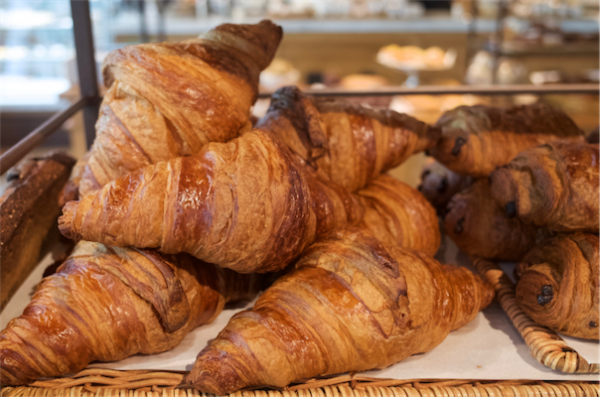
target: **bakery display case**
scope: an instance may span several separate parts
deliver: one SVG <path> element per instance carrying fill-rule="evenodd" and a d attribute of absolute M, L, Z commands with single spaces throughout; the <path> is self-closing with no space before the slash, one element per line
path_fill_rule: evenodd
<path fill-rule="evenodd" d="M 598 346 L 598 147 L 592 133 L 548 98 L 598 98 L 599 84 L 418 85 L 414 88 L 364 73 L 303 84 L 300 69 L 282 59 L 272 63 L 285 30 L 271 21 L 249 24 L 221 24 L 194 40 L 128 46 L 107 55 L 102 68 L 106 92 L 99 94 L 89 2 L 71 1 L 81 97 L 0 156 L 2 172 L 14 166 L 72 115 L 82 110 L 89 153 L 76 161 L 61 154 L 30 160 L 9 171 L 9 187 L 2 199 L 2 252 L 27 256 L 31 274 L 17 274 L 13 260 L 3 261 L 2 272 L 18 278 L 2 301 L 1 326 L 2 396 L 50 395 L 240 395 L 255 396 L 348 395 L 468 396 L 561 395 L 600 396 Z M 47 227 L 28 218 L 30 213 L 41 212 L 48 218 L 61 209 L 57 232 L 43 248 L 27 243 L 27 226 Z M 227 2 L 208 2 L 204 5 L 227 14 Z M 40 200 L 26 191 L 33 188 L 57 201 Z M 261 2 L 247 3 L 247 13 L 255 13 Z M 5 224 L 9 216 L 17 226 L 11 234 Z M 257 99 L 266 104 L 260 112 L 252 109 Z M 63 167 L 52 178 L 45 177 L 54 167 Z M 597 111 L 584 110 L 591 124 Z"/>

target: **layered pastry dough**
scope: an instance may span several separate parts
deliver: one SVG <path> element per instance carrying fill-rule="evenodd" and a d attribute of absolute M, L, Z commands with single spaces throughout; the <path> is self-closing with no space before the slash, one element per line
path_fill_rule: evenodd
<path fill-rule="evenodd" d="M 508 217 L 504 211 L 496 205 L 492 197 L 490 185 L 488 179 L 480 179 L 470 187 L 454 196 L 448 205 L 446 214 L 444 218 L 444 228 L 449 237 L 453 240 L 460 249 L 470 255 L 484 258 L 511 261 L 519 261 L 538 242 L 551 233 L 547 230 L 525 223 L 516 217 Z"/>
<path fill-rule="evenodd" d="M 331 231 L 358 224 L 363 218 L 367 205 L 363 196 L 350 193 L 344 188 L 329 181 L 322 182 L 315 173 L 296 159 L 288 149 L 270 134 L 261 130 L 254 130 L 227 143 L 210 143 L 197 156 L 176 159 L 139 170 L 120 178 L 78 202 L 70 202 L 63 208 L 63 215 L 59 220 L 59 228 L 68 238 L 95 241 L 111 246 L 133 246 L 141 248 L 158 248 L 165 253 L 186 252 L 202 260 L 244 273 L 277 271 L 284 267 L 317 238 Z M 393 226 L 390 221 L 381 221 L 396 229 L 410 245 L 429 250 L 437 249 L 439 238 L 435 229 L 430 229 L 435 238 L 424 243 Z M 390 217 L 394 218 L 405 212 L 404 219 L 423 210 L 430 213 L 432 209 L 418 192 L 412 192 L 423 200 L 414 202 L 413 211 L 391 208 Z M 373 204 L 371 214 L 384 211 L 397 199 L 388 199 L 385 205 Z M 403 219 L 396 224 L 415 225 L 414 221 Z M 432 225 L 428 215 L 424 215 L 425 225 Z M 392 190 L 389 194 L 403 195 Z"/>
<path fill-rule="evenodd" d="M 312 98 L 301 93 L 297 87 L 284 87 L 274 94 L 267 114 L 258 122 L 257 127 L 269 130 L 280 139 L 297 155 L 317 169 L 320 179 L 334 181 L 352 192 L 363 188 L 378 175 L 400 164 L 413 154 L 433 147 L 439 137 L 440 130 L 430 126 L 407 115 L 388 110 L 374 110 L 354 105 L 341 101 Z"/>
<path fill-rule="evenodd" d="M 282 29 L 269 21 L 264 21 L 251 25 L 222 24 L 196 39 L 173 43 L 153 43 L 130 46 L 111 52 L 105 60 L 103 67 L 104 82 L 108 90 L 102 103 L 96 129 L 96 138 L 79 186 L 82 196 L 98 189 L 107 183 L 133 170 L 177 157 L 196 154 L 209 142 L 225 142 L 239 135 L 245 127 L 249 128 L 250 108 L 257 98 L 259 73 L 271 62 L 282 36 Z"/>
<path fill-rule="evenodd" d="M 492 195 L 499 206 L 504 209 L 508 216 L 517 216 L 525 222 L 557 231 L 583 231 L 598 233 L 600 221 L 599 212 L 600 193 L 599 188 L 599 144 L 558 142 L 544 145 L 522 152 L 508 164 L 495 171 L 491 176 Z"/>
<path fill-rule="evenodd" d="M 491 302 L 493 290 L 467 269 L 450 265 L 442 265 L 425 254 L 383 244 L 361 229 L 339 231 L 314 245 L 302 255 L 294 270 L 278 280 L 260 297 L 252 310 L 236 314 L 225 328 L 200 354 L 185 382 L 204 392 L 222 395 L 249 387 L 267 386 L 284 387 L 291 382 L 323 375 L 383 368 L 417 353 L 429 351 L 443 341 L 450 331 L 459 328 L 472 320 L 479 311 Z"/>
<path fill-rule="evenodd" d="M 496 108 L 483 105 L 469 106 L 461 106 L 443 114 L 436 124 L 442 131 L 442 135 L 437 144 L 430 152 L 436 159 L 450 169 L 460 174 L 478 177 L 486 177 L 497 167 L 508 163 L 521 151 L 546 143 L 561 140 L 580 142 L 584 141 L 584 134 L 567 115 L 544 104 L 533 104 L 512 107 L 507 109 Z"/>
<path fill-rule="evenodd" d="M 254 275 L 243 275 L 205 263 L 188 255 L 162 256 L 155 252 L 123 248 L 108 248 L 96 243 L 80 242 L 69 257 L 59 268 L 55 274 L 44 279 L 22 315 L 12 320 L 0 334 L 0 380 L 3 386 L 29 383 L 40 377 L 59 376 L 80 371 L 93 361 L 115 361 L 137 353 L 148 354 L 161 352 L 175 347 L 194 327 L 211 322 L 222 310 L 225 302 L 253 298 L 259 290 L 264 276 Z"/>
<path fill-rule="evenodd" d="M 386 175 L 381 175 L 372 182 L 365 189 L 359 190 L 358 195 L 363 199 L 363 204 L 365 208 L 364 215 L 360 227 L 369 231 L 381 242 L 423 252 L 431 256 L 435 255 L 439 248 L 441 239 L 438 219 L 434 209 L 421 193 L 405 183 Z"/>
<path fill-rule="evenodd" d="M 186 252 L 204 261 L 245 273 L 276 271 L 283 268 L 320 234 L 359 222 L 363 215 L 363 209 L 357 198 L 341 187 L 321 182 L 293 157 L 290 151 L 265 131 L 254 130 L 226 143 L 210 143 L 196 156 L 179 158 L 137 170 L 114 181 L 78 202 L 70 202 L 63 209 L 63 215 L 59 220 L 59 228 L 66 237 L 99 242 L 109 246 L 133 246 L 141 248 L 158 248 L 165 253 Z"/>
<path fill-rule="evenodd" d="M 521 309 L 537 323 L 558 332 L 576 337 L 596 340 L 600 339 L 599 326 L 600 277 L 599 272 L 599 236 L 595 234 L 575 233 L 546 240 L 532 249 L 518 266 L 517 272 L 520 276 L 516 289 L 516 300 Z"/>

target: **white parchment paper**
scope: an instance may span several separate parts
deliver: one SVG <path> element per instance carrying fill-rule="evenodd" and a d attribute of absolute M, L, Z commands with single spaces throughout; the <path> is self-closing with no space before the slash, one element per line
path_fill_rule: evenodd
<path fill-rule="evenodd" d="M 404 361 L 382 370 L 370 371 L 363 375 L 383 378 L 406 379 L 527 379 L 550 380 L 598 380 L 598 375 L 586 375 L 564 374 L 552 370 L 537 362 L 531 355 L 528 347 L 514 326 L 498 304 L 494 303 L 479 314 L 475 320 L 459 330 L 453 332 L 438 346 L 429 352 L 411 357 Z M 236 312 L 252 307 L 251 303 L 227 308 L 213 323 L 197 328 L 186 337 L 179 346 L 170 351 L 159 354 L 133 356 L 117 362 L 91 364 L 92 367 L 108 368 L 125 370 L 144 369 L 167 370 L 190 370 L 198 353 L 212 340 Z M 44 270 L 52 261 L 49 254 L 34 271 L 12 299 L 0 316 L 0 325 L 3 329 L 10 319 L 21 314 Z M 600 350 L 598 342 L 565 337 L 569 344 L 591 363 L 600 363 Z M 450 239 L 444 237 L 437 259 L 447 263 L 461 264 L 472 268 L 466 256 L 456 248 Z M 506 271 L 511 271 L 510 264 L 502 264 Z"/>

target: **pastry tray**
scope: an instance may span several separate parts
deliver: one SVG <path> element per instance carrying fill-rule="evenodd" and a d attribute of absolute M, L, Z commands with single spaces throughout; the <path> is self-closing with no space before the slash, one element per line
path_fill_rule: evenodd
<path fill-rule="evenodd" d="M 305 382 L 280 392 L 298 393 L 306 389 L 315 389 L 309 395 L 358 395 L 357 390 L 370 388 L 380 390 L 375 395 L 454 395 L 443 389 L 454 390 L 456 395 L 519 395 L 515 390 L 522 390 L 525 395 L 561 395 L 552 387 L 591 387 L 593 394 L 574 392 L 565 395 L 600 395 L 597 382 L 598 374 L 563 373 L 547 367 L 533 357 L 530 348 L 499 303 L 494 302 L 467 325 L 453 332 L 438 346 L 429 352 L 417 355 L 384 369 Z M 137 389 L 141 393 L 154 393 L 166 388 L 157 395 L 203 395 L 199 394 L 176 394 L 182 389 L 172 389 L 180 383 L 184 373 L 190 370 L 199 351 L 223 328 L 236 312 L 252 307 L 252 301 L 226 308 L 213 323 L 201 326 L 193 331 L 173 350 L 153 355 L 137 355 L 116 362 L 92 364 L 80 374 L 55 380 L 35 383 L 38 388 L 2 388 L 1 396 L 23 396 L 35 389 L 37 395 L 50 396 L 61 390 L 68 395 L 145 395 L 141 394 L 119 394 L 118 391 Z M 16 293 L 0 316 L 0 325 L 3 329 L 10 319 L 21 314 L 46 269 L 61 250 L 61 245 L 57 241 Z M 442 262 L 463 265 L 476 272 L 470 261 L 447 236 L 443 236 L 441 248 L 435 257 Z M 564 337 L 568 345 L 589 363 L 600 363 L 599 342 Z M 512 274 L 513 264 L 502 264 L 505 274 Z M 268 395 L 255 390 L 247 396 Z M 423 388 L 434 394 L 423 394 L 419 388 Z M 495 394 L 489 392 L 489 388 L 496 390 Z M 538 381 L 522 381 L 533 378 Z M 410 394 L 411 390 L 420 394 Z"/>

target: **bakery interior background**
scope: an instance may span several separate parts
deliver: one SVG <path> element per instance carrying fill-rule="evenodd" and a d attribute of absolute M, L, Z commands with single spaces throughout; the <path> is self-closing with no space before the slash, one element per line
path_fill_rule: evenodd
<path fill-rule="evenodd" d="M 598 82 L 599 55 L 598 0 L 592 0 L 196 0 L 97 0 L 90 2 L 99 77 L 102 60 L 108 52 L 126 45 L 145 42 L 174 41 L 194 37 L 221 23 L 253 23 L 269 17 L 284 28 L 284 36 L 274 61 L 260 76 L 261 91 L 272 91 L 282 86 L 293 84 L 303 88 L 332 87 L 375 90 L 381 87 L 397 85 L 434 85 L 533 84 Z M 70 5 L 69 0 L 0 0 L 0 115 L 2 152 L 7 149 L 57 111 L 79 97 Z M 562 109 L 587 133 L 598 125 L 598 95 L 567 95 L 484 97 L 469 95 L 418 96 L 372 97 L 352 99 L 373 107 L 388 107 L 432 123 L 445 111 L 460 105 L 482 103 L 502 106 L 543 101 Z M 45 141 L 39 152 L 62 147 L 78 159 L 86 150 L 82 116 L 78 114 L 64 124 L 60 131 Z M 394 172 L 395 176 L 416 186 L 418 174 L 405 171 L 425 161 L 425 155 L 414 157 Z M 255 104 L 254 112 L 258 117 L 265 112 L 270 100 L 264 99 Z"/>

